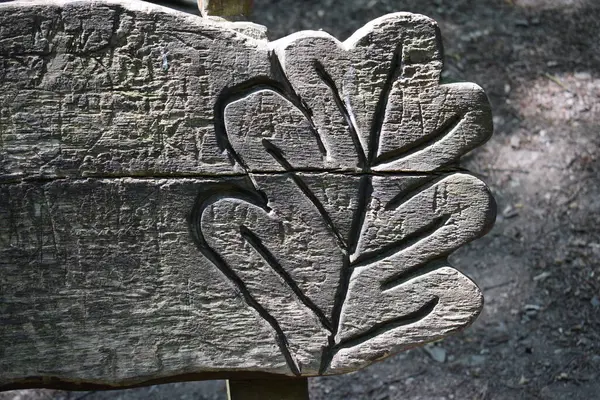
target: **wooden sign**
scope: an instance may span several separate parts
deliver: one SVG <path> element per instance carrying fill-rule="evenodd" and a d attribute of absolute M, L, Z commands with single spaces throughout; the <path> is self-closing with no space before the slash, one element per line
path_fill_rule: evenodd
<path fill-rule="evenodd" d="M 374 20 L 342 43 L 325 32 L 301 32 L 271 43 L 265 39 L 263 26 L 200 18 L 143 2 L 37 0 L 0 3 L 0 388 L 35 386 L 116 387 L 183 379 L 250 378 L 272 374 L 303 377 L 351 372 L 396 353 L 446 336 L 467 327 L 482 309 L 482 294 L 474 283 L 447 263 L 449 253 L 486 233 L 494 221 L 494 202 L 484 182 L 456 168 L 461 156 L 487 141 L 493 131 L 490 107 L 482 88 L 470 83 L 440 84 L 443 56 L 436 22 L 419 14 L 395 13 Z"/>

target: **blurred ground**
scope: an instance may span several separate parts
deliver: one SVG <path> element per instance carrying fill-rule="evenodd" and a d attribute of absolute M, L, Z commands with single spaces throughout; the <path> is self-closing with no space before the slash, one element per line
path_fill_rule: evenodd
<path fill-rule="evenodd" d="M 600 8 L 600 1 L 588 0 L 256 0 L 253 21 L 269 26 L 271 40 L 301 29 L 323 29 L 343 39 L 370 20 L 392 11 L 411 11 L 425 14 L 439 21 L 446 50 L 445 78 L 477 82 L 488 92 L 494 110 L 495 136 L 488 144 L 465 160 L 465 165 L 489 183 L 499 204 L 499 217 L 491 234 L 456 253 L 452 258 L 454 265 L 471 277 L 483 288 L 487 307 L 477 323 L 462 334 L 436 344 L 436 351 L 419 349 L 404 353 L 352 375 L 311 380 L 312 399 L 425 399 L 429 400 L 456 399 L 600 399 Z M 97 392 L 18 391 L 0 394 L 0 399 L 225 399 L 224 382 L 203 382 L 157 386 L 129 391 Z"/>

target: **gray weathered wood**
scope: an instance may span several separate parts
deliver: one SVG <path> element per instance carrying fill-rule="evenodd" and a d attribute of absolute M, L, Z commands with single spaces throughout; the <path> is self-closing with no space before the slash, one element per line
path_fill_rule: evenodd
<path fill-rule="evenodd" d="M 295 379 L 274 379 L 252 380 L 228 380 L 227 385 L 229 400 L 309 400 L 308 381 L 306 378 L 297 378 Z"/>
<path fill-rule="evenodd" d="M 486 141 L 492 133 L 490 108 L 482 89 L 472 83 L 441 85 L 442 53 L 436 23 L 427 17 L 400 12 L 374 20 L 343 43 L 323 32 L 302 32 L 268 43 L 262 26 L 197 17 L 142 2 L 36 0 L 0 3 L 0 388 L 44 385 L 127 386 L 172 379 L 260 378 L 262 374 L 313 376 L 355 371 L 396 352 L 445 337 L 470 325 L 482 308 L 482 295 L 475 284 L 447 263 L 448 254 L 485 233 L 494 221 L 494 202 L 484 182 L 456 169 L 460 157 Z"/>

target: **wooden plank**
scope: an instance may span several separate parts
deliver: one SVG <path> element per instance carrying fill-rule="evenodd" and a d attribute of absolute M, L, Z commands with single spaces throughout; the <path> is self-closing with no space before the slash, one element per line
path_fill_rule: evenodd
<path fill-rule="evenodd" d="M 264 29 L 248 23 L 218 22 L 144 2 L 102 1 L 87 5 L 71 1 L 37 1 L 0 3 L 0 81 L 3 89 L 0 95 L 0 182 L 11 182 L 23 179 L 48 179 L 64 177 L 149 176 L 177 175 L 182 176 L 232 174 L 230 161 L 217 142 L 213 115 L 221 94 L 227 87 L 235 87 L 257 76 L 271 77 L 266 39 L 248 39 L 264 36 Z M 32 26 L 39 33 L 31 36 Z"/>
<path fill-rule="evenodd" d="M 448 254 L 485 233 L 494 221 L 494 201 L 483 181 L 452 168 L 466 154 L 491 136 L 491 113 L 484 92 L 474 84 L 440 85 L 442 57 L 436 23 L 427 17 L 404 13 L 391 14 L 371 22 L 343 43 L 323 32 L 301 32 L 269 44 L 264 37 L 264 28 L 195 16 L 140 2 L 109 0 L 93 2 L 33 0 L 0 4 L 0 349 L 0 388 L 66 384 L 72 387 L 120 387 L 180 379 L 303 377 L 351 372 L 400 351 L 442 338 L 467 327 L 482 309 L 482 296 L 476 285 L 447 262 Z"/>

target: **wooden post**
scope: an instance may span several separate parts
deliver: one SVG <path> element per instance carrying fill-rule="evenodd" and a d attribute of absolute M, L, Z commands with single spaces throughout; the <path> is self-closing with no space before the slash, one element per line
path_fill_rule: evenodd
<path fill-rule="evenodd" d="M 198 4 L 200 11 L 203 16 L 215 16 L 227 18 L 235 18 L 246 17 L 250 15 L 253 1 L 251 0 L 198 0 Z"/>
<path fill-rule="evenodd" d="M 309 400 L 308 382 L 308 378 L 290 378 L 290 379 L 256 380 L 227 380 L 228 400 Z"/>

